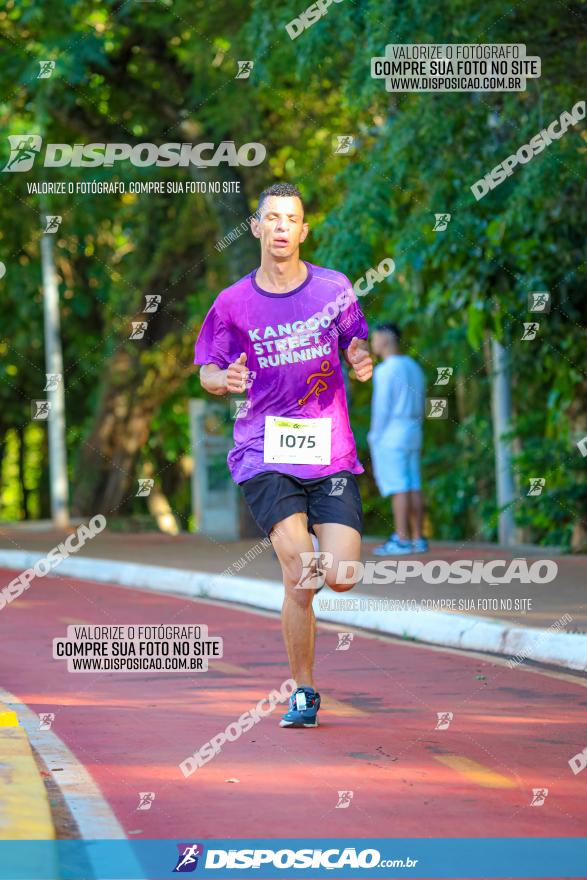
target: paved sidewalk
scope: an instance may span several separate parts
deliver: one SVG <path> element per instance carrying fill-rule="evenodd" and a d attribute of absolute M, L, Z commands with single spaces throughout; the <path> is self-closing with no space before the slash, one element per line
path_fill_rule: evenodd
<path fill-rule="evenodd" d="M 408 578 L 405 584 L 358 585 L 362 594 L 396 600 L 415 600 L 419 605 L 433 610 L 503 621 L 509 625 L 547 629 L 567 613 L 572 619 L 562 631 L 587 633 L 587 556 L 560 556 L 551 548 L 522 547 L 518 550 L 479 543 L 433 543 L 428 554 L 405 556 L 404 560 L 425 562 L 467 560 L 526 559 L 529 566 L 541 559 L 551 559 L 558 565 L 558 574 L 552 582 L 544 584 L 524 584 L 517 581 L 496 586 L 488 584 L 428 584 L 420 577 Z M 240 561 L 239 577 L 272 581 L 280 580 L 280 569 L 271 548 L 264 548 L 260 538 L 223 543 L 203 536 L 182 534 L 174 537 L 156 533 L 114 533 L 106 530 L 87 543 L 75 556 L 114 560 L 219 574 Z M 66 537 L 67 533 L 48 527 L 41 530 L 35 525 L 21 524 L 14 526 L 0 526 L 0 549 L 46 553 Z M 375 542 L 365 541 L 363 545 L 363 562 L 378 560 L 372 554 Z M 335 597 L 331 591 L 323 591 L 322 596 Z M 244 557 L 254 547 L 256 553 Z"/>

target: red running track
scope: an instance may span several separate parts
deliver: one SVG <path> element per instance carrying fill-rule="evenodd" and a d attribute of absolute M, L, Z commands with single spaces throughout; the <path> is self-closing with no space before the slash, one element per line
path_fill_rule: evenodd
<path fill-rule="evenodd" d="M 316 730 L 279 729 L 280 707 L 189 778 L 182 776 L 178 764 L 288 678 L 278 619 L 232 607 L 73 579 L 47 577 L 35 580 L 28 592 L 0 612 L 1 684 L 36 712 L 56 712 L 53 728 L 93 776 L 126 832 L 144 838 L 350 837 L 409 837 L 578 836 L 587 828 L 586 772 L 574 776 L 567 761 L 587 745 L 585 680 L 509 668 L 497 661 L 356 634 L 348 651 L 339 651 L 334 629 L 317 629 L 317 684 L 330 703 L 320 713 L 321 727 Z M 208 624 L 210 634 L 224 638 L 224 659 L 205 673 L 67 673 L 64 661 L 52 660 L 52 638 L 62 636 L 70 623 L 112 625 L 138 623 Z M 156 792 L 150 811 L 137 811 L 139 790 Z M 549 788 L 543 806 L 531 806 L 533 788 Z M 454 713 L 448 729 L 435 730 L 438 712 Z M 338 791 L 354 792 L 349 808 L 337 808 Z M 7 583 L 15 573 L 2 570 L 1 584 Z"/>

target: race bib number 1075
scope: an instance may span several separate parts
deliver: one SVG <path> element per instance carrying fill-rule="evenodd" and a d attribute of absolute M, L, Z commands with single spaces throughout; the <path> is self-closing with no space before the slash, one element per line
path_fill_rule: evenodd
<path fill-rule="evenodd" d="M 273 416 L 265 416 L 264 448 L 264 463 L 285 463 L 326 465 L 331 463 L 331 418 L 301 419 L 291 419 Z"/>

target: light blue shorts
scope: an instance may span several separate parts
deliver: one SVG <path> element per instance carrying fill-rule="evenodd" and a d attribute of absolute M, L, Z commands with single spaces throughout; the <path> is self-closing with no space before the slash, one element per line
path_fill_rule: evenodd
<path fill-rule="evenodd" d="M 421 448 L 412 449 L 388 448 L 371 454 L 375 480 L 380 493 L 384 497 L 398 493 L 421 489 L 420 462 Z"/>

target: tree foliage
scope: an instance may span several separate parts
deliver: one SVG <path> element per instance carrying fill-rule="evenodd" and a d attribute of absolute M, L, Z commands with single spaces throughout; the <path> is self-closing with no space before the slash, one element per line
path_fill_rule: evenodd
<path fill-rule="evenodd" d="M 7 0 L 0 14 L 0 117 L 5 134 L 39 132 L 50 143 L 263 142 L 268 158 L 257 168 L 199 169 L 199 178 L 238 181 L 241 194 L 214 197 L 117 195 L 40 196 L 27 194 L 26 181 L 43 179 L 42 171 L 0 175 L 0 258 L 8 269 L 0 285 L 3 318 L 0 348 L 0 437 L 4 454 L 1 516 L 47 515 L 46 444 L 42 432 L 30 430 L 30 400 L 43 396 L 44 368 L 39 240 L 42 210 L 63 216 L 55 247 L 60 284 L 70 470 L 76 509 L 83 514 L 105 509 L 126 515 L 143 509 L 131 488 L 147 461 L 153 465 L 179 518 L 186 525 L 190 507 L 182 458 L 188 451 L 186 399 L 201 393 L 191 367 L 191 348 L 200 322 L 216 292 L 255 266 L 256 248 L 246 235 L 220 253 L 213 245 L 255 208 L 257 192 L 274 180 L 292 180 L 302 188 L 312 229 L 304 257 L 339 269 L 355 280 L 388 255 L 397 263 L 395 273 L 362 300 L 370 323 L 393 318 L 405 328 L 408 349 L 420 359 L 432 390 L 438 366 L 453 366 L 448 421 L 426 425 L 425 472 L 433 533 L 444 538 L 495 538 L 496 513 L 487 339 L 494 334 L 507 348 L 511 363 L 515 417 L 513 426 L 519 494 L 515 512 L 529 539 L 581 547 L 587 503 L 584 461 L 575 444 L 587 431 L 585 360 L 585 127 L 575 127 L 477 203 L 469 186 L 581 98 L 582 5 L 573 3 L 551 8 L 538 0 L 514 6 L 493 0 L 481 5 L 462 0 L 340 3 L 293 41 L 284 26 L 302 11 L 303 3 L 157 2 Z M 525 42 L 528 54 L 542 57 L 542 76 L 521 93 L 393 94 L 370 75 L 370 57 L 382 55 L 388 42 Z M 133 169 L 45 169 L 46 180 L 186 180 L 189 170 Z M 528 293 L 549 290 L 553 304 L 535 341 L 522 341 L 522 324 L 529 320 Z M 367 461 L 369 389 L 353 388 L 353 417 L 363 460 Z M 365 497 L 370 530 L 382 532 L 389 505 L 378 498 L 368 469 Z M 146 294 L 161 294 L 161 305 L 141 342 L 128 339 L 131 322 L 142 319 Z M 46 463 L 29 478 L 18 467 L 19 446 Z M 534 500 L 525 496 L 529 477 L 546 477 L 544 494 Z M 351 155 L 334 152 L 336 136 L 351 134 L 356 142 Z M 255 61 L 249 79 L 235 79 L 238 59 Z M 57 63 L 51 79 L 37 79 L 41 59 Z M 451 213 L 448 229 L 434 233 L 434 213 Z"/>

